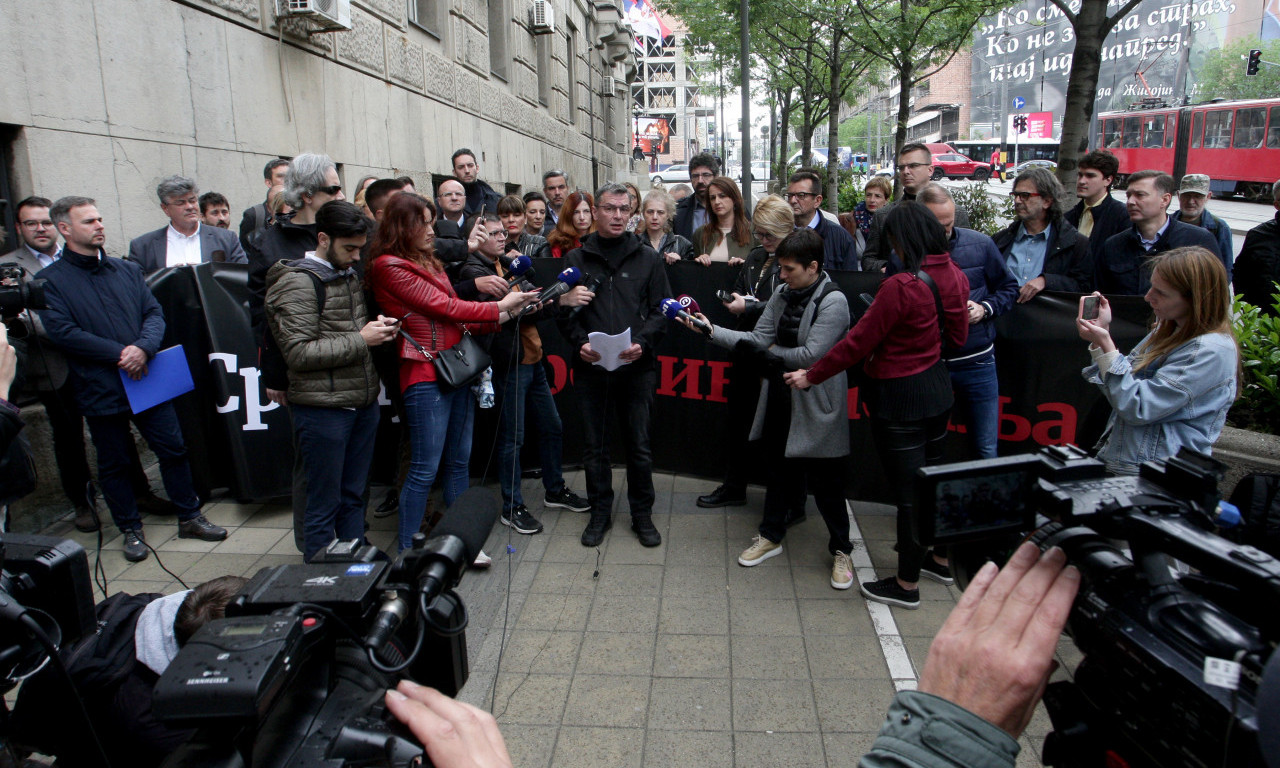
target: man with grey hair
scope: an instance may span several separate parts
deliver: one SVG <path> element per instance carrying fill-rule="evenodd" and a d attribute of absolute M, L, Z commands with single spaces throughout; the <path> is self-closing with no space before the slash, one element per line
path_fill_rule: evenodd
<path fill-rule="evenodd" d="M 161 208 L 169 219 L 169 225 L 132 239 L 129 250 L 129 258 L 140 265 L 146 275 L 163 268 L 214 261 L 241 263 L 247 262 L 247 257 L 237 237 L 228 230 L 202 225 L 198 189 L 194 180 L 178 175 L 163 178 L 156 187 L 156 194 Z"/>
<path fill-rule="evenodd" d="M 1218 243 L 1219 254 L 1223 259 L 1230 281 L 1232 274 L 1232 257 L 1234 253 L 1231 229 L 1228 223 L 1207 211 L 1208 200 L 1212 198 L 1211 179 L 1207 174 L 1184 174 L 1177 194 L 1180 209 L 1172 214 L 1172 218 L 1182 222 L 1202 227 L 1209 231 Z"/>
<path fill-rule="evenodd" d="M 1015 221 L 994 236 L 993 240 L 1004 256 L 1007 268 L 1019 284 L 1018 303 L 1025 303 L 1044 290 L 1084 293 L 1092 292 L 1093 264 L 1088 238 L 1082 235 L 1063 217 L 1062 208 L 1063 188 L 1052 172 L 1044 168 L 1031 168 L 1018 175 L 1013 190 Z"/>
<path fill-rule="evenodd" d="M 563 170 L 553 169 L 542 173 L 543 193 L 547 200 L 547 213 L 542 234 L 544 237 L 548 236 L 558 223 L 560 212 L 569 191 L 566 174 Z"/>
<path fill-rule="evenodd" d="M 680 183 L 675 185 L 670 188 L 669 193 L 673 199 L 678 202 L 684 199 L 694 192 L 692 188 L 689 184 Z"/>
<path fill-rule="evenodd" d="M 573 379 L 584 415 L 584 466 L 591 518 L 580 540 L 585 547 L 599 546 L 611 525 L 614 494 L 608 449 L 611 418 L 619 425 L 627 454 L 627 493 L 633 530 L 644 547 L 657 547 L 662 539 L 651 518 L 655 496 L 650 445 L 650 412 L 657 384 L 655 349 L 669 322 L 660 309 L 662 301 L 671 295 L 663 258 L 642 238 L 629 235 L 625 228 L 632 212 L 628 190 L 622 184 L 610 183 L 597 190 L 593 214 L 597 230 L 583 237 L 582 245 L 565 255 L 565 265 L 608 280 L 609 289 L 597 295 L 578 285 L 565 297 L 565 306 L 585 304 L 578 313 L 562 313 L 559 320 L 562 335 L 578 353 L 573 361 Z M 617 356 L 618 365 L 609 369 L 601 367 L 602 355 L 593 349 L 589 335 L 596 332 L 612 335 L 628 333 L 631 345 Z"/>
<path fill-rule="evenodd" d="M 1264 312 L 1274 315 L 1279 314 L 1274 306 L 1273 294 L 1280 292 L 1275 283 L 1280 279 L 1280 179 L 1272 187 L 1273 206 L 1278 210 L 1273 220 L 1267 221 L 1248 231 L 1241 252 L 1235 261 L 1234 278 L 1235 289 L 1242 294 L 1245 301 L 1261 308 Z"/>
<path fill-rule="evenodd" d="M 249 269 L 248 286 L 251 293 L 249 305 L 253 334 L 258 347 L 262 383 L 271 402 L 288 406 L 287 391 L 289 384 L 287 365 L 268 327 L 265 314 L 266 276 L 269 269 L 278 261 L 301 259 L 317 248 L 319 242 L 315 215 L 328 201 L 345 199 L 334 162 L 327 155 L 307 153 L 294 158 L 285 175 L 283 196 L 294 212 L 278 218 L 273 224 L 249 237 Z M 304 526 L 306 503 L 306 480 L 300 457 L 295 445 L 293 488 L 294 540 L 299 552 L 305 551 Z"/>

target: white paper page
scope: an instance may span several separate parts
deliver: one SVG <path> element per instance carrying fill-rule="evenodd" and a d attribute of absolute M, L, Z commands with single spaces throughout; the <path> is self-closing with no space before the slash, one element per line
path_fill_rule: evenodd
<path fill-rule="evenodd" d="M 626 328 L 623 332 L 616 335 L 610 335 L 599 332 L 588 333 L 588 339 L 592 349 L 601 356 L 601 359 L 593 364 L 600 366 L 606 370 L 612 371 L 630 362 L 619 359 L 619 355 L 629 349 L 632 343 L 630 329 Z"/>

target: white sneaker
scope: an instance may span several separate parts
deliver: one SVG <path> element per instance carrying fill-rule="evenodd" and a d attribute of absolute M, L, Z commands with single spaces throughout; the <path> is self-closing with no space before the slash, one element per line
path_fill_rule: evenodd
<path fill-rule="evenodd" d="M 472 567 L 477 568 L 489 568 L 492 564 L 492 558 L 486 554 L 482 549 L 473 562 Z"/>
<path fill-rule="evenodd" d="M 760 535 L 755 535 L 752 545 L 742 552 L 738 559 L 739 565 L 750 567 L 782 553 L 783 547 L 781 543 L 775 543 Z"/>
<path fill-rule="evenodd" d="M 834 557 L 831 579 L 830 583 L 833 588 L 840 590 L 849 589 L 853 584 L 853 571 L 850 556 L 842 552 L 837 552 Z"/>

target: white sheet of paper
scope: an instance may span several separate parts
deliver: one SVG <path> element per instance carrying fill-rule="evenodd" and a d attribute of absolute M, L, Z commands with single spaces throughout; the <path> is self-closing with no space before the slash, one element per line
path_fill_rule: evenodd
<path fill-rule="evenodd" d="M 601 360 L 592 364 L 600 366 L 606 370 L 612 371 L 630 362 L 619 359 L 619 355 L 629 349 L 632 343 L 630 329 L 626 328 L 623 332 L 616 335 L 610 335 L 599 332 L 588 333 L 588 339 L 592 349 L 601 356 Z"/>

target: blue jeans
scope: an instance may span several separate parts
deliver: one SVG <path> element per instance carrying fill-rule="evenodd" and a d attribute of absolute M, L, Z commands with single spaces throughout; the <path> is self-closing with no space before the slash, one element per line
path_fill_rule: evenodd
<path fill-rule="evenodd" d="M 297 441 L 306 475 L 306 504 L 304 516 L 304 559 L 308 562 L 335 539 L 363 539 L 365 530 L 364 495 L 380 415 L 378 404 L 358 409 L 308 406 L 295 404 L 291 406 Z"/>
<path fill-rule="evenodd" d="M 543 475 L 542 481 L 547 492 L 559 491 L 564 486 L 562 467 L 563 426 L 549 386 L 543 364 L 539 363 L 513 365 L 506 373 L 493 379 L 499 407 L 499 476 L 505 511 L 522 504 L 520 455 L 524 440 L 526 413 L 531 416 L 538 432 L 538 448 Z"/>
<path fill-rule="evenodd" d="M 947 363 L 955 395 L 955 409 L 968 415 L 967 430 L 973 450 L 978 459 L 996 458 L 997 452 L 999 401 L 998 384 L 994 354 L 979 359 L 957 363 Z"/>
<path fill-rule="evenodd" d="M 419 530 L 430 491 L 438 471 L 443 471 L 445 505 L 449 506 L 469 486 L 469 463 L 471 451 L 474 414 L 474 397 L 469 388 L 442 391 L 435 382 L 418 382 L 405 391 L 404 398 L 411 449 L 410 467 L 400 495 L 399 524 L 399 549 L 404 550 L 411 546 L 413 536 Z"/>
<path fill-rule="evenodd" d="M 120 530 L 140 529 L 142 525 L 130 477 L 132 457 L 137 456 L 129 424 L 135 425 L 158 459 L 164 486 L 169 498 L 179 508 L 178 521 L 186 521 L 199 515 L 201 503 L 195 491 L 184 441 L 172 402 L 166 402 L 137 414 L 122 414 L 85 416 L 98 457 L 99 485 L 114 522 Z"/>

